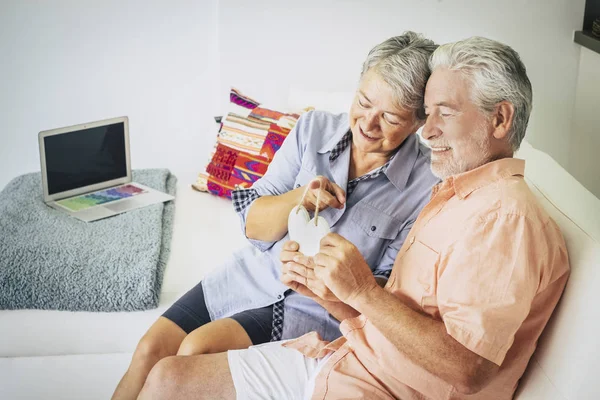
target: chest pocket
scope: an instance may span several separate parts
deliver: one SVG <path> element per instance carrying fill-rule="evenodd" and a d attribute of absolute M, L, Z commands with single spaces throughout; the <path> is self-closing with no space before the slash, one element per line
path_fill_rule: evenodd
<path fill-rule="evenodd" d="M 396 238 L 401 228 L 401 222 L 397 219 L 389 215 L 366 203 L 358 203 L 353 208 L 351 218 L 355 225 L 356 225 L 368 236 L 372 238 L 392 240 Z"/>
<path fill-rule="evenodd" d="M 317 176 L 316 173 L 308 171 L 302 167 L 301 167 L 295 180 L 293 189 L 300 188 L 298 187 L 303 186 L 307 184 L 313 179 Z"/>
<path fill-rule="evenodd" d="M 439 254 L 421 241 L 413 236 L 409 236 L 407 239 L 409 245 L 396 267 L 389 283 L 392 287 L 392 292 L 399 292 L 405 300 L 407 298 L 415 309 L 420 309 L 425 312 L 434 317 L 439 317 L 439 311 L 437 307 L 437 299 L 436 295 L 437 287 L 437 272 L 439 260 Z"/>
<path fill-rule="evenodd" d="M 385 213 L 373 206 L 367 203 L 359 203 L 352 207 L 350 217 L 351 223 L 347 227 L 352 231 L 340 233 L 353 243 L 359 250 L 373 270 L 379 265 L 380 261 L 388 246 L 398 235 L 402 227 L 402 222 L 396 218 Z"/>

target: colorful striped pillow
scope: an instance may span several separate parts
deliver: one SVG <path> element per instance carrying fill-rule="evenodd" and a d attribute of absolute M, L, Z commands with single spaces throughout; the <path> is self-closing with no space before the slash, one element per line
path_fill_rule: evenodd
<path fill-rule="evenodd" d="M 200 173 L 196 182 L 192 187 L 198 191 L 209 192 L 218 196 L 231 198 L 231 191 L 237 188 L 249 188 L 257 180 L 265 174 L 269 164 L 287 136 L 298 120 L 299 114 L 282 112 L 262 107 L 253 99 L 232 88 L 230 94 L 230 101 L 231 109 L 221 121 L 216 143 L 205 171 Z"/>

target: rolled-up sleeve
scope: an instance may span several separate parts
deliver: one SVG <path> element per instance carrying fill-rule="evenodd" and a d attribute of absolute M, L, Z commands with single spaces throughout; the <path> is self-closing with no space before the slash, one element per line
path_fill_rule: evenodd
<path fill-rule="evenodd" d="M 248 213 L 252 205 L 259 198 L 263 196 L 277 196 L 292 190 L 301 165 L 307 138 L 310 133 L 308 128 L 312 112 L 309 112 L 302 115 L 283 143 L 279 151 L 277 151 L 264 176 L 258 180 L 248 189 L 239 189 L 232 192 L 232 200 L 235 211 L 239 215 L 241 224 L 242 231 L 246 236 L 246 226 Z M 263 252 L 272 247 L 276 243 L 247 238 L 250 243 Z"/>
<path fill-rule="evenodd" d="M 518 215 L 491 215 L 486 218 L 481 218 L 466 228 L 463 235 L 448 248 L 440 257 L 437 297 L 439 310 L 449 335 L 475 353 L 498 365 L 502 364 L 506 354 L 513 344 L 515 334 L 529 314 L 533 299 L 540 288 L 540 267 L 548 259 L 549 251 L 543 232 L 544 228 L 530 222 L 528 218 Z"/>

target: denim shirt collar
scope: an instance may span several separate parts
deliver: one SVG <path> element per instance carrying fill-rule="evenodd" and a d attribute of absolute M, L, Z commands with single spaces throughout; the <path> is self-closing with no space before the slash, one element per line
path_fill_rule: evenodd
<path fill-rule="evenodd" d="M 420 151 L 420 144 L 416 134 L 410 134 L 399 147 L 395 156 L 386 170 L 385 174 L 389 180 L 398 190 L 402 191 L 406 186 Z M 323 145 L 318 151 L 319 154 L 324 154 L 332 151 L 335 146 L 340 142 L 349 129 L 349 123 L 344 123 L 339 126 L 337 131 L 328 142 Z"/>

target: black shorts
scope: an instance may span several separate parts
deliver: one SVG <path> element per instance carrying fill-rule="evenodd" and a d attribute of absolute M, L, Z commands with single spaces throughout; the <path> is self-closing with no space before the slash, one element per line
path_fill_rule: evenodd
<path fill-rule="evenodd" d="M 197 328 L 211 322 L 210 316 L 205 301 L 202 285 L 201 282 L 193 288 L 174 303 L 162 316 L 174 322 L 188 334 Z M 242 326 L 249 336 L 254 345 L 265 343 L 270 341 L 271 337 L 273 318 L 273 305 L 265 307 L 241 312 L 230 317 L 236 321 Z"/>

